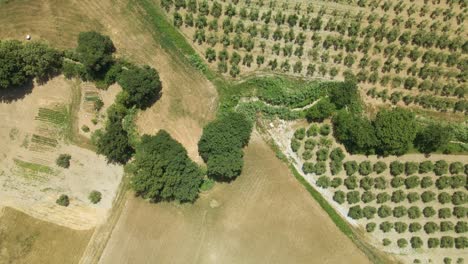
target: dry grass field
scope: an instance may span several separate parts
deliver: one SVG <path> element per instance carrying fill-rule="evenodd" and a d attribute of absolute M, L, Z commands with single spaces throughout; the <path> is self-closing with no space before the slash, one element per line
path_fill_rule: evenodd
<path fill-rule="evenodd" d="M 245 168 L 241 176 L 232 184 L 220 184 L 210 191 L 201 195 L 194 205 L 181 205 L 165 203 L 151 204 L 136 198 L 129 199 L 101 259 L 100 263 L 286 263 L 370 263 L 366 257 L 335 225 L 327 215 L 293 176 L 286 165 L 276 158 L 274 153 L 258 134 L 254 133 L 251 142 L 245 151 Z"/>
<path fill-rule="evenodd" d="M 18 264 L 43 263 L 57 264 L 68 263 L 78 263 L 81 255 L 86 247 L 93 230 L 75 230 L 67 228 L 44 221 L 38 220 L 11 208 L 8 207 L 4 208 L 0 208 L 0 264 L 9 264 L 13 263 Z"/>

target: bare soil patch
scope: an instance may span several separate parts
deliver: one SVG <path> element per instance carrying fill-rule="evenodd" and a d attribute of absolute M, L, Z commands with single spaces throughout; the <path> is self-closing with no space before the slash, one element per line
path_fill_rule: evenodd
<path fill-rule="evenodd" d="M 245 167 L 241 176 L 231 184 L 219 184 L 207 193 L 203 193 L 194 205 L 178 205 L 171 203 L 152 204 L 137 198 L 129 199 L 101 259 L 100 263 L 240 263 L 368 263 L 366 256 L 337 228 L 327 215 L 290 173 L 288 167 L 279 160 L 258 134 L 254 133 L 251 142 L 245 151 Z"/>

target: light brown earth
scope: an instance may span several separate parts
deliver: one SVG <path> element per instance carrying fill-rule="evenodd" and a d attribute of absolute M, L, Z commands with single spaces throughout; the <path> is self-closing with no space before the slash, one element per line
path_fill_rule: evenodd
<path fill-rule="evenodd" d="M 53 264 L 66 264 L 78 263 L 79 259 L 87 244 L 92 233 L 92 230 L 80 231 L 82 230 L 74 230 L 47 222 L 38 220 L 12 208 L 7 207 L 5 208 L 0 208 L 0 264 L 8 264 L 12 263 L 19 264 L 44 263 Z"/>
<path fill-rule="evenodd" d="M 274 153 L 258 134 L 254 133 L 250 144 L 245 150 L 245 167 L 241 176 L 230 184 L 219 184 L 209 192 L 201 195 L 194 205 L 177 205 L 173 203 L 151 204 L 138 198 L 129 198 L 101 259 L 100 263 L 368 263 L 366 256 L 339 230 L 328 216 L 290 172 L 287 166 L 275 157 Z"/>

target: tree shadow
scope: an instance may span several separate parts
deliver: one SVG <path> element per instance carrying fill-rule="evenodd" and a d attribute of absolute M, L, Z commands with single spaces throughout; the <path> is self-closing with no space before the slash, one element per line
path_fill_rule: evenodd
<path fill-rule="evenodd" d="M 21 86 L 4 89 L 0 89 L 0 102 L 3 103 L 11 103 L 24 98 L 29 94 L 32 93 L 32 90 L 34 86 L 33 80 L 31 79 Z"/>

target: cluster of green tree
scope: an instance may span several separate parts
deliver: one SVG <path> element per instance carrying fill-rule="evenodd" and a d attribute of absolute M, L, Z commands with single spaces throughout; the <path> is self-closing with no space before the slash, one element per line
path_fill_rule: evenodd
<path fill-rule="evenodd" d="M 59 51 L 54 49 L 43 43 L 37 42 L 32 42 L 24 43 L 14 40 L 6 40 L 4 41 L 0 41 L 0 89 L 5 89 L 12 88 L 24 85 L 29 82 L 34 78 L 38 78 L 39 81 L 44 81 L 60 72 L 62 67 L 62 53 Z"/>
<path fill-rule="evenodd" d="M 322 121 L 327 118 L 331 117 L 336 111 L 338 109 L 348 108 L 351 112 L 359 112 L 360 108 L 360 101 L 358 93 L 358 89 L 356 83 L 352 81 L 346 81 L 344 82 L 335 82 L 329 85 L 328 92 L 328 97 L 322 99 L 313 106 L 306 111 L 306 117 L 310 123 L 310 121 Z"/>
<path fill-rule="evenodd" d="M 133 171 L 134 175 L 131 180 L 131 184 L 137 195 L 156 201 L 165 200 L 175 200 L 183 202 L 193 202 L 197 197 L 203 178 L 203 174 L 199 167 L 189 158 L 185 149 L 180 143 L 175 140 L 164 130 L 160 130 L 155 136 L 146 135 L 142 136 L 140 145 L 136 148 L 135 158 Z"/>
<path fill-rule="evenodd" d="M 372 121 L 358 114 L 343 110 L 338 112 L 333 118 L 334 130 L 334 134 L 337 140 L 345 145 L 348 152 L 353 153 L 357 153 L 391 155 L 404 155 L 414 144 L 422 153 L 428 153 L 443 149 L 447 145 L 451 138 L 451 131 L 440 125 L 431 125 L 420 129 L 416 122 L 414 114 L 401 108 L 396 108 L 391 110 L 383 110 L 379 111 L 375 119 Z"/>
<path fill-rule="evenodd" d="M 252 130 L 252 123 L 242 114 L 234 112 L 229 112 L 213 121 L 204 127 L 203 133 L 198 145 L 198 150 L 200 155 L 207 164 L 207 171 L 208 177 L 218 180 L 225 181 L 231 181 L 241 174 L 243 166 L 243 152 L 242 148 L 248 144 Z"/>

